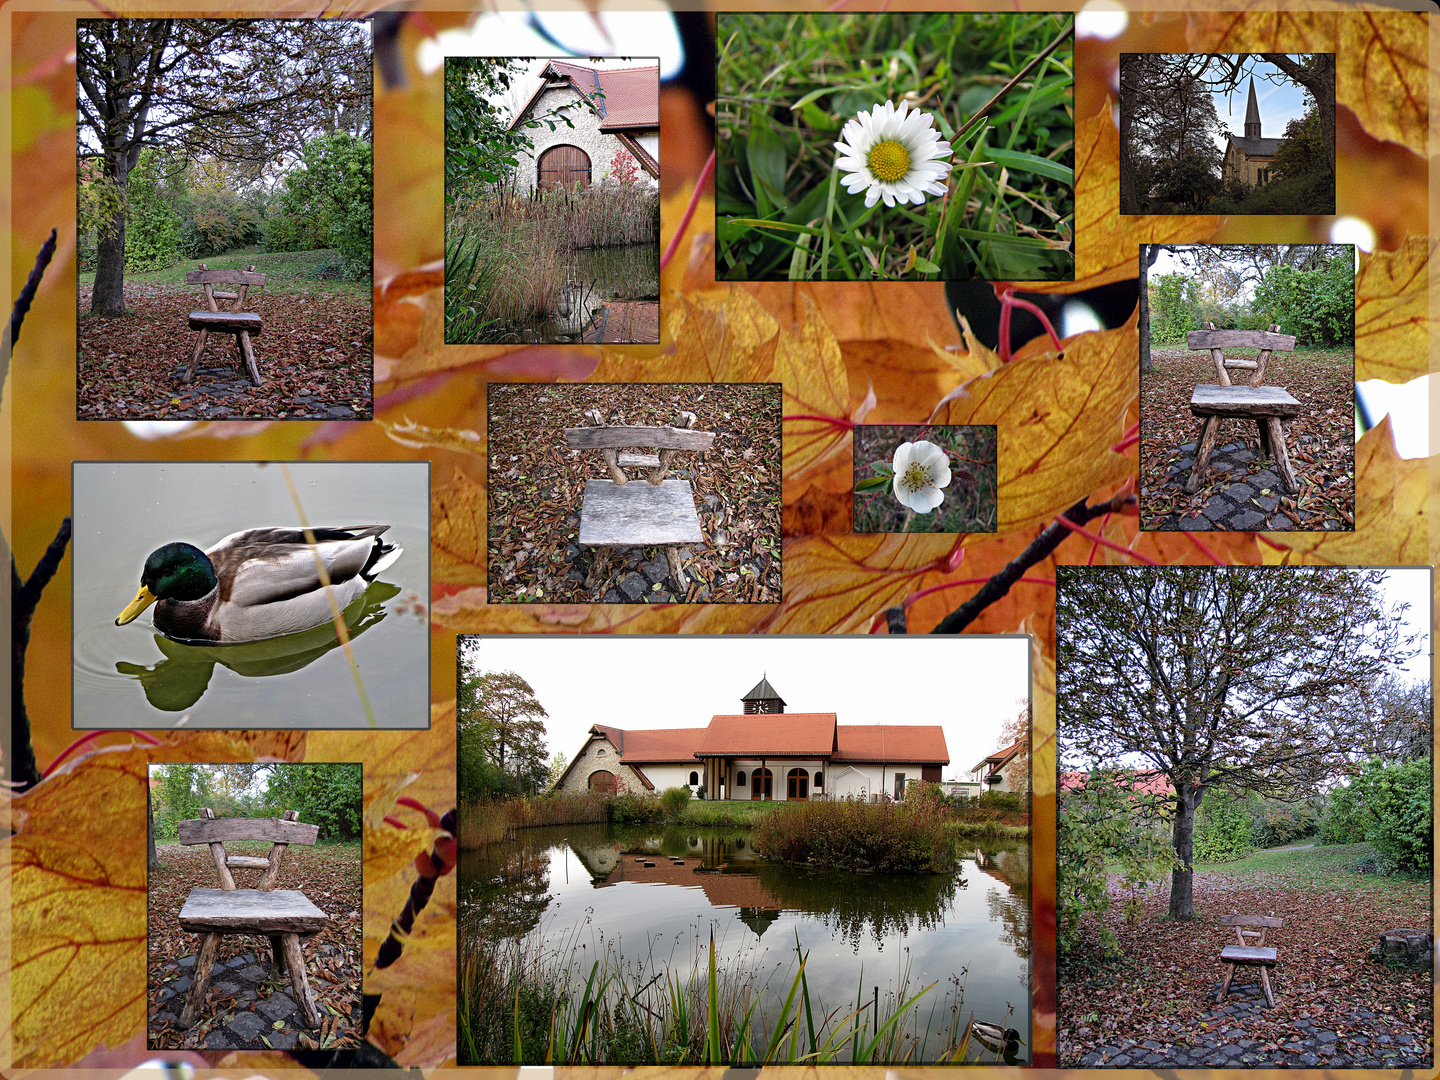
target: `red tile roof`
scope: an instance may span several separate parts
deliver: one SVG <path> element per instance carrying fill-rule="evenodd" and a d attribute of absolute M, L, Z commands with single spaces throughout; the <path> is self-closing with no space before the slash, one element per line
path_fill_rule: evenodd
<path fill-rule="evenodd" d="M 695 763 L 695 752 L 705 733 L 704 728 L 684 728 L 680 729 L 653 729 L 649 730 L 629 729 L 624 732 L 624 743 L 621 760 L 627 764 L 639 763 L 680 762 Z"/>
<path fill-rule="evenodd" d="M 713 716 L 696 753 L 711 756 L 781 756 L 829 758 L 834 748 L 836 728 L 836 713 L 733 714 Z"/>
<path fill-rule="evenodd" d="M 544 91 L 546 79 L 557 77 L 567 79 L 594 104 L 601 117 L 600 131 L 605 132 L 654 128 L 659 126 L 659 83 L 658 66 L 616 69 L 600 69 L 565 61 L 551 60 L 541 75 L 542 82 L 510 125 L 512 129 L 528 114 L 533 104 Z"/>
<path fill-rule="evenodd" d="M 949 763 L 948 751 L 942 727 L 930 725 L 844 725 L 837 728 L 837 751 L 832 760 L 839 762 L 884 762 L 889 761 Z"/>
<path fill-rule="evenodd" d="M 982 759 L 969 771 L 973 772 L 979 772 L 987 763 L 993 763 L 990 772 L 997 772 L 1013 759 L 1028 739 L 1028 734 L 1009 746 L 998 751 Z"/>
<path fill-rule="evenodd" d="M 1165 773 L 1154 771 L 1137 771 L 1116 775 L 1117 782 L 1127 782 L 1135 793 L 1154 796 L 1173 797 L 1176 792 Z M 1081 789 L 1086 785 L 1089 774 L 1083 771 L 1061 772 L 1058 778 L 1060 791 L 1076 790 Z"/>

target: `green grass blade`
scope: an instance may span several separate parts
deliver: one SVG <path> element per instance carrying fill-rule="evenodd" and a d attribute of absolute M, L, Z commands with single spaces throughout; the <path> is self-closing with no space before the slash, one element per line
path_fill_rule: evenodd
<path fill-rule="evenodd" d="M 1049 159 L 1030 154 L 1006 149 L 991 149 L 988 155 L 993 162 L 1014 172 L 1030 173 L 1073 186 L 1074 182 L 1074 170 Z"/>
<path fill-rule="evenodd" d="M 708 976 L 708 1019 L 705 1064 L 722 1064 L 723 1051 L 721 1040 L 719 1020 L 714 937 L 712 928 L 710 936 Z"/>

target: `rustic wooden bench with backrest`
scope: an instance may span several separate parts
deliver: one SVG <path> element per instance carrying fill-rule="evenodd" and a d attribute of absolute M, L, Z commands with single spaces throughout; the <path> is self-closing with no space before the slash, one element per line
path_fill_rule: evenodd
<path fill-rule="evenodd" d="M 1227 965 L 1225 976 L 1216 1000 L 1221 1003 L 1226 997 L 1237 966 L 1258 966 L 1263 991 L 1269 1006 L 1275 1008 L 1275 1002 L 1268 971 L 1277 964 L 1277 949 L 1266 945 L 1268 930 L 1282 928 L 1283 920 L 1273 917 L 1250 915 L 1231 915 L 1220 918 L 1220 925 L 1235 928 L 1238 943 L 1224 946 L 1219 961 Z"/>
<path fill-rule="evenodd" d="M 599 411 L 591 409 L 584 414 L 590 426 L 564 429 L 565 444 L 572 449 L 600 449 L 610 479 L 587 479 L 583 493 L 578 544 L 602 549 L 625 547 L 657 546 L 663 548 L 675 587 L 683 592 L 687 585 L 678 552 L 680 546 L 704 543 L 690 481 L 666 477 L 675 454 L 680 451 L 702 452 L 710 448 L 715 434 L 694 430 L 696 415 L 682 411 L 671 426 L 606 426 Z M 648 469 L 643 484 L 626 475 L 626 468 Z M 659 454 L 619 453 L 623 448 L 655 448 Z"/>
<path fill-rule="evenodd" d="M 283 818 L 216 818 L 208 807 L 201 818 L 178 822 L 179 842 L 186 845 L 209 844 L 221 888 L 193 888 L 178 915 L 182 930 L 203 935 L 192 981 L 178 1026 L 185 1030 L 194 1025 L 203 1007 L 221 937 L 228 934 L 264 935 L 270 939 L 274 973 L 278 976 L 288 972 L 295 1000 L 307 1027 L 319 1027 L 320 1017 L 307 977 L 299 937 L 315 934 L 326 926 L 329 917 L 298 890 L 275 890 L 288 844 L 314 845 L 318 838 L 318 825 L 298 823 L 298 811 L 287 811 Z M 227 855 L 224 844 L 228 840 L 269 840 L 273 845 L 267 858 Z M 232 871 L 242 869 L 263 871 L 254 889 L 238 889 Z"/>
<path fill-rule="evenodd" d="M 235 333 L 240 366 L 256 387 L 262 384 L 250 338 L 261 333 L 264 322 L 259 314 L 244 311 L 248 289 L 251 285 L 263 286 L 267 275 L 255 273 L 253 264 L 244 271 L 210 270 L 200 263 L 200 269 L 186 273 L 186 283 L 203 285 L 207 309 L 193 310 L 189 316 L 189 327 L 200 333 L 190 362 L 182 381 L 190 383 L 211 332 Z M 238 292 L 216 292 L 215 284 L 238 285 Z M 216 300 L 234 300 L 229 310 L 219 310 Z"/>
<path fill-rule="evenodd" d="M 1192 471 L 1184 490 L 1193 494 L 1204 484 L 1208 465 L 1217 440 L 1221 420 L 1229 418 L 1253 420 L 1257 426 L 1261 455 L 1274 461 L 1286 491 L 1296 494 L 1299 486 L 1289 460 L 1282 421 L 1299 415 L 1302 405 L 1283 388 L 1260 385 L 1272 351 L 1294 351 L 1296 338 L 1278 333 L 1278 325 L 1271 325 L 1268 331 L 1243 331 L 1215 330 L 1213 322 L 1206 322 L 1204 330 L 1187 332 L 1187 340 L 1190 350 L 1208 349 L 1216 367 L 1219 384 L 1196 385 L 1190 404 L 1192 415 L 1203 420 Z M 1255 347 L 1261 349 L 1257 360 L 1225 359 L 1224 349 L 1228 347 Z M 1229 374 L 1230 370 L 1251 370 L 1249 386 L 1233 387 Z"/>

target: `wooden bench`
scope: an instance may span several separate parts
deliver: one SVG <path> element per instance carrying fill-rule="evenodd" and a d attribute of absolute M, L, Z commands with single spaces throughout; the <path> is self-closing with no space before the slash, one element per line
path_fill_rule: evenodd
<path fill-rule="evenodd" d="M 1237 966 L 1258 966 L 1264 995 L 1271 1008 L 1276 1007 L 1268 970 L 1277 965 L 1277 949 L 1266 946 L 1266 937 L 1269 929 L 1280 929 L 1284 920 L 1272 917 L 1252 915 L 1231 915 L 1220 918 L 1220 925 L 1235 928 L 1238 944 L 1224 946 L 1219 961 L 1227 965 L 1225 976 L 1216 1000 L 1222 1003 L 1227 994 Z"/>
<path fill-rule="evenodd" d="M 1220 331 L 1209 321 L 1204 330 L 1187 332 L 1187 342 L 1191 350 L 1208 349 L 1216 367 L 1219 384 L 1196 385 L 1190 404 L 1191 414 L 1203 421 L 1191 475 L 1184 489 L 1191 494 L 1204 484 L 1209 461 L 1217 441 L 1221 420 L 1229 418 L 1255 421 L 1258 432 L 1261 456 L 1273 460 L 1286 491 L 1294 495 L 1300 488 L 1289 460 L 1282 421 L 1299 415 L 1303 405 L 1282 388 L 1260 385 L 1272 351 L 1294 351 L 1296 338 L 1278 333 L 1278 325 L 1271 325 L 1268 331 Z M 1223 350 L 1228 347 L 1255 347 L 1261 349 L 1257 360 L 1225 359 Z M 1230 370 L 1248 370 L 1252 372 L 1248 387 L 1233 387 L 1229 374 Z"/>
<path fill-rule="evenodd" d="M 186 1003 L 177 1025 L 184 1030 L 193 1026 L 203 1009 L 221 937 L 228 934 L 257 934 L 270 938 L 274 974 L 289 975 L 294 998 L 306 1025 L 317 1029 L 321 1020 L 307 977 L 299 937 L 312 935 L 325 928 L 329 917 L 298 890 L 274 890 L 288 844 L 314 845 L 318 837 L 318 825 L 298 823 L 298 811 L 287 811 L 283 818 L 216 818 L 208 807 L 201 818 L 178 822 L 180 844 L 209 844 L 221 888 L 193 888 L 178 915 L 182 930 L 203 935 Z M 225 840 L 267 840 L 273 843 L 268 858 L 226 855 Z M 254 889 L 238 889 L 231 871 L 235 869 L 264 870 Z"/>
<path fill-rule="evenodd" d="M 582 499 L 578 545 L 603 549 L 623 547 L 657 546 L 663 548 L 675 587 L 683 592 L 686 581 L 677 548 L 704 542 L 690 481 L 665 478 L 677 451 L 703 452 L 711 447 L 715 434 L 693 430 L 697 419 L 693 413 L 681 412 L 671 426 L 606 426 L 598 409 L 584 413 L 590 426 L 564 429 L 565 444 L 572 449 L 600 449 L 611 479 L 587 479 Z M 647 469 L 646 483 L 632 482 L 625 468 Z M 618 453 L 623 448 L 655 448 L 659 454 Z"/>
<path fill-rule="evenodd" d="M 257 388 L 262 384 L 251 342 L 251 336 L 259 336 L 264 326 L 260 314 L 243 312 L 250 285 L 264 285 L 267 275 L 255 273 L 253 264 L 244 271 L 210 270 L 200 263 L 200 269 L 186 273 L 186 283 L 203 285 L 207 309 L 190 311 L 188 327 L 200 333 L 189 365 L 182 379 L 187 384 L 191 382 L 210 333 L 235 333 L 240 368 Z M 213 287 L 216 283 L 238 285 L 239 292 L 216 292 Z M 223 311 L 218 308 L 216 300 L 234 300 L 233 306 Z"/>

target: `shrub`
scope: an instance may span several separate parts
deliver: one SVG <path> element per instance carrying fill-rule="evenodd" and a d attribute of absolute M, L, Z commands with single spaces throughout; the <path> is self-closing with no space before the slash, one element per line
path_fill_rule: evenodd
<path fill-rule="evenodd" d="M 1369 761 L 1360 775 L 1333 796 L 1330 814 L 1322 828 L 1322 839 L 1327 843 L 1356 842 L 1356 834 L 1374 845 L 1378 854 L 1389 867 L 1406 874 L 1427 874 L 1433 863 L 1431 826 L 1433 813 L 1432 766 L 1429 757 L 1398 764 L 1384 765 L 1377 758 Z"/>
<path fill-rule="evenodd" d="M 983 792 L 977 801 L 981 807 L 992 808 L 1005 813 L 1020 813 L 1029 811 L 1028 798 L 1020 793 L 996 791 Z"/>
<path fill-rule="evenodd" d="M 1272 799 L 1257 799 L 1252 803 L 1251 816 L 1251 829 L 1254 840 L 1261 847 L 1274 847 L 1290 843 L 1316 833 L 1318 826 L 1318 817 L 1314 803 L 1310 800 L 1298 803 L 1287 803 Z"/>
<path fill-rule="evenodd" d="M 1196 861 L 1209 863 L 1232 861 L 1247 855 L 1256 847 L 1251 825 L 1251 799 L 1217 789 L 1206 796 L 1197 810 L 1193 838 L 1193 856 Z"/>
<path fill-rule="evenodd" d="M 774 813 L 755 822 L 751 839 L 756 852 L 772 860 L 795 863 L 813 863 L 827 868 L 889 872 L 947 871 L 953 864 L 953 850 L 943 813 L 935 806 L 906 802 L 873 804 L 850 800 L 802 803 L 777 807 Z"/>
<path fill-rule="evenodd" d="M 688 786 L 677 786 L 665 789 L 660 795 L 660 799 L 665 815 L 672 820 L 678 819 L 682 813 L 691 796 Z"/>
<path fill-rule="evenodd" d="M 626 792 L 615 796 L 608 801 L 608 816 L 610 821 L 616 823 L 652 823 L 662 821 L 666 815 L 660 799 L 653 796 Z"/>
<path fill-rule="evenodd" d="M 1080 944 L 1086 929 L 1086 916 L 1107 911 L 1112 902 L 1108 884 L 1108 863 L 1119 862 L 1121 869 L 1121 886 L 1136 895 L 1147 883 L 1158 880 L 1177 865 L 1168 831 L 1161 817 L 1143 810 L 1129 784 L 1117 781 L 1113 770 L 1092 770 L 1084 787 L 1060 793 L 1057 809 L 1057 835 L 1056 907 L 1057 953 L 1062 959 Z M 1102 923 L 1095 927 L 1100 947 L 1108 952 L 1118 944 L 1112 930 Z"/>

